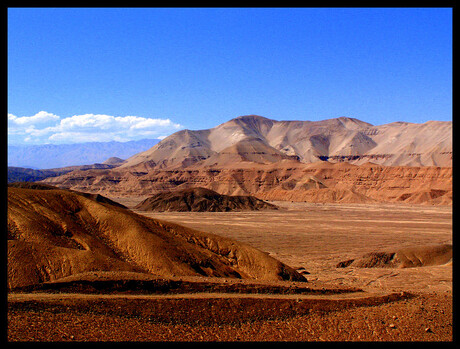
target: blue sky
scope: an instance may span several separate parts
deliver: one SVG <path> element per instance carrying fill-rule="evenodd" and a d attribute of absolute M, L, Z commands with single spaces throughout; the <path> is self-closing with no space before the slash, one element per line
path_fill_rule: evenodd
<path fill-rule="evenodd" d="M 104 141 L 164 137 L 182 128 L 197 129 L 210 128 L 240 115 L 255 114 L 278 120 L 320 120 L 342 116 L 354 117 L 376 125 L 397 121 L 421 123 L 430 120 L 452 120 L 452 9 L 445 8 L 8 8 L 8 138 L 10 144 L 67 143 L 100 140 Z"/>

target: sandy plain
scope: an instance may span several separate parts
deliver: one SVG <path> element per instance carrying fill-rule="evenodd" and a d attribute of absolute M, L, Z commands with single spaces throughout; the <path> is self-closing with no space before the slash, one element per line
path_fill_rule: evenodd
<path fill-rule="evenodd" d="M 306 276 L 310 283 L 324 283 L 356 287 L 371 291 L 381 290 L 392 291 L 439 292 L 452 290 L 452 266 L 432 266 L 417 268 L 335 268 L 339 262 L 359 257 L 370 252 L 392 252 L 401 248 L 442 244 L 452 244 L 452 206 L 430 206 L 391 204 L 318 204 L 294 202 L 269 201 L 279 206 L 279 210 L 216 213 L 200 212 L 162 212 L 148 213 L 140 211 L 135 212 L 154 218 L 170 221 L 196 229 L 233 238 L 239 241 L 245 242 L 265 252 L 292 267 L 309 272 Z M 125 198 L 123 203 L 129 207 L 133 202 Z"/>
<path fill-rule="evenodd" d="M 149 299 L 150 305 L 157 304 L 158 313 L 186 309 L 210 316 L 208 320 L 194 323 L 186 313 L 182 322 L 153 321 L 149 316 L 137 316 L 142 299 L 113 298 L 108 306 L 100 298 L 97 308 L 106 307 L 113 308 L 110 312 L 77 310 L 77 296 L 69 304 L 62 296 L 50 306 L 31 306 L 30 302 L 21 303 L 19 298 L 8 311 L 8 340 L 13 341 L 277 341 L 453 341 L 453 329 L 452 264 L 412 268 L 336 268 L 337 263 L 374 251 L 393 251 L 402 247 L 423 246 L 452 242 L 452 207 L 384 204 L 316 204 L 289 202 L 271 202 L 280 206 L 280 210 L 274 211 L 195 213 L 162 212 L 150 213 L 135 211 L 140 214 L 173 222 L 203 231 L 226 236 L 250 244 L 304 273 L 308 280 L 307 286 L 318 289 L 336 287 L 357 287 L 372 295 L 408 292 L 414 297 L 402 297 L 390 302 L 379 302 L 358 306 L 338 306 L 334 311 L 312 310 L 297 305 L 311 303 L 311 297 L 248 296 L 243 294 L 235 297 L 219 295 L 193 296 L 184 295 L 174 300 Z M 132 208 L 141 198 L 110 198 Z M 112 310 L 119 308 L 133 316 L 127 316 Z M 244 313 L 247 319 L 235 322 L 235 318 Z M 42 296 L 40 305 L 47 301 Z"/>

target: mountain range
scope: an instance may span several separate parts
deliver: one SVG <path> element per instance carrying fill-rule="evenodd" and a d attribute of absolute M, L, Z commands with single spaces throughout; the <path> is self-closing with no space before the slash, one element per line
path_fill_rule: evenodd
<path fill-rule="evenodd" d="M 138 141 L 118 142 L 114 141 L 108 142 L 92 142 L 55 145 L 51 144 L 41 145 L 8 145 L 8 166 L 38 169 L 52 169 L 71 166 L 87 165 L 97 163 L 101 163 L 112 157 L 117 157 L 125 159 L 150 148 L 161 140 L 158 139 L 143 139 Z"/>
<path fill-rule="evenodd" d="M 432 121 L 421 124 L 398 122 L 377 126 L 352 118 L 342 117 L 320 121 L 278 121 L 255 115 L 236 117 L 211 129 L 194 131 L 184 130 L 174 133 L 147 150 L 132 156 L 116 168 L 76 170 L 43 181 L 64 188 L 113 196 L 146 196 L 161 192 L 198 187 L 210 189 L 224 195 L 252 195 L 264 200 L 284 200 L 318 202 L 368 202 L 373 201 L 442 204 L 450 204 L 452 200 L 452 122 Z"/>
<path fill-rule="evenodd" d="M 242 162 L 273 163 L 283 160 L 295 160 L 305 163 L 309 163 L 327 160 L 334 162 L 345 161 L 358 164 L 369 161 L 388 166 L 450 166 L 452 155 L 452 122 L 432 121 L 421 124 L 398 122 L 377 126 L 352 118 L 342 117 L 320 121 L 277 121 L 255 115 L 238 117 L 211 129 L 195 131 L 189 130 L 179 131 L 164 139 L 152 148 L 131 157 L 122 167 L 126 168 L 138 165 L 148 168 L 182 168 L 198 164 L 205 167 L 212 166 L 220 167 Z"/>

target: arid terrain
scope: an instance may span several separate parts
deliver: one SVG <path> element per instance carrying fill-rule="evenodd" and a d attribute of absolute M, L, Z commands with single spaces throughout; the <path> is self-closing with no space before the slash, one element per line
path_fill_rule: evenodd
<path fill-rule="evenodd" d="M 110 196 L 131 197 L 147 196 L 161 192 L 201 187 L 213 190 L 223 195 L 250 195 L 265 200 L 282 200 L 326 203 L 354 203 L 395 202 L 437 205 L 448 205 L 452 203 L 452 122 L 428 122 L 421 124 L 399 122 L 376 126 L 351 118 L 343 117 L 319 121 L 277 121 L 255 115 L 239 116 L 210 130 L 182 130 L 167 137 L 151 148 L 129 158 L 119 166 L 109 169 L 91 169 L 77 170 L 42 180 L 57 187 Z"/>
<path fill-rule="evenodd" d="M 318 121 L 277 121 L 253 115 L 241 116 L 208 130 L 183 130 L 168 136 L 150 149 L 124 160 L 108 161 L 108 168 L 76 168 L 34 183 L 11 183 L 8 188 L 8 341 L 453 341 L 452 123 L 431 121 L 421 124 L 400 122 L 376 126 L 347 117 Z"/>
<path fill-rule="evenodd" d="M 423 247 L 444 244 L 452 244 L 452 207 L 391 204 L 320 204 L 281 202 L 272 202 L 281 208 L 276 211 L 214 213 L 200 212 L 195 213 L 169 212 L 139 213 L 152 217 L 176 222 L 182 225 L 232 238 L 250 244 L 298 270 L 310 272 L 306 276 L 310 284 L 319 281 L 367 289 L 423 292 L 452 290 L 452 265 L 430 266 L 415 268 L 335 268 L 339 262 L 360 257 L 370 252 L 391 252 L 402 248 Z M 130 199 L 118 200 L 126 205 L 130 204 Z"/>
<path fill-rule="evenodd" d="M 452 243 L 452 206 L 328 204 L 273 202 L 281 209 L 239 212 L 156 212 L 134 211 L 142 215 L 168 221 L 247 243 L 289 265 L 305 276 L 309 282 L 289 281 L 262 281 L 227 278 L 219 279 L 199 276 L 172 278 L 167 287 L 149 289 L 146 275 L 136 277 L 145 283 L 133 288 L 133 275 L 95 272 L 82 276 L 62 278 L 60 284 L 48 284 L 47 288 L 28 288 L 9 294 L 8 337 L 11 341 L 240 341 L 451 341 L 453 334 L 452 305 L 452 263 L 411 268 L 336 268 L 339 262 L 359 257 L 371 251 L 392 251 L 404 248 L 435 246 Z M 129 208 L 140 202 L 135 198 L 111 198 Z M 95 286 L 94 280 L 107 280 L 107 285 Z M 113 280 L 130 280 L 115 287 Z"/>

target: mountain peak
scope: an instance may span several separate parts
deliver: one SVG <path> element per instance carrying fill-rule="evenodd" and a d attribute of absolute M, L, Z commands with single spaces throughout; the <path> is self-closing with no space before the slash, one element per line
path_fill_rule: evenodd
<path fill-rule="evenodd" d="M 279 122 L 262 116 L 256 115 L 250 114 L 252 115 L 247 115 L 239 116 L 233 119 L 226 123 L 234 124 L 235 123 L 239 125 L 243 125 L 252 129 L 260 129 L 261 125 L 264 125 L 265 128 L 270 128 L 274 123 Z"/>
<path fill-rule="evenodd" d="M 355 118 L 345 116 L 341 116 L 335 119 L 341 122 L 345 125 L 348 125 L 353 124 L 358 126 L 362 126 L 366 127 L 373 126 L 372 124 L 365 122 Z"/>
<path fill-rule="evenodd" d="M 262 116 L 253 114 L 248 114 L 250 115 L 245 115 L 239 116 L 233 119 L 234 120 L 240 119 L 241 120 L 267 120 L 274 121 L 270 119 Z"/>
<path fill-rule="evenodd" d="M 403 127 L 376 126 L 352 117 L 343 116 L 317 121 L 278 121 L 258 115 L 251 114 L 236 117 L 211 129 L 195 131 L 182 130 L 166 138 L 154 147 L 129 159 L 120 169 L 143 163 L 150 163 L 149 168 L 167 168 L 217 164 L 225 164 L 251 161 L 257 163 L 274 162 L 293 156 L 300 161 L 306 163 L 320 161 L 322 157 L 330 158 L 334 161 L 343 160 L 352 161 L 361 159 L 376 161 L 387 164 L 414 163 L 413 157 L 401 158 L 390 154 L 398 154 L 407 148 L 409 153 L 432 154 L 433 150 L 442 147 L 433 159 L 428 156 L 417 162 L 429 165 L 449 164 L 451 125 L 447 124 L 445 128 L 433 127 L 428 123 L 423 129 L 416 124 Z M 405 136 L 395 142 L 391 141 L 404 132 Z M 421 131 L 427 133 L 426 137 L 419 136 Z M 416 141 L 423 138 L 424 142 Z M 409 131 L 406 127 L 413 127 Z"/>

